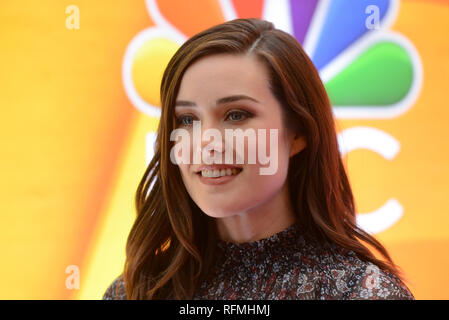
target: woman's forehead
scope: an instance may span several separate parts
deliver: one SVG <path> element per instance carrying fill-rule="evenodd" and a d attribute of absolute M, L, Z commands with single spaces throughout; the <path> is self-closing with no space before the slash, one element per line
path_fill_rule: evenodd
<path fill-rule="evenodd" d="M 241 55 L 221 54 L 204 57 L 195 62 L 186 70 L 182 79 L 178 93 L 177 100 L 185 100 L 190 101 L 194 100 L 211 101 L 215 101 L 222 97 L 243 94 L 253 97 L 263 99 L 263 95 L 269 94 L 268 79 L 268 74 L 265 65 L 253 56 Z"/>

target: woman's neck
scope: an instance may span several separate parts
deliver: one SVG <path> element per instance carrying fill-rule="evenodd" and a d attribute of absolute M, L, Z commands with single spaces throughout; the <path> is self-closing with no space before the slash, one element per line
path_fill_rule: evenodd
<path fill-rule="evenodd" d="M 269 237 L 284 230 L 290 226 L 295 222 L 295 216 L 291 206 L 287 184 L 287 182 L 279 193 L 261 205 L 241 213 L 225 218 L 220 218 L 216 219 L 219 236 L 222 240 L 226 241 L 239 243 L 255 241 Z"/>

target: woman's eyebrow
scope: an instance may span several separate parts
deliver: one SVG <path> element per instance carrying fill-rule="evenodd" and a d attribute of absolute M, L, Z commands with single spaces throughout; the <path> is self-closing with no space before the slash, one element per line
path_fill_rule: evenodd
<path fill-rule="evenodd" d="M 216 105 L 238 101 L 243 100 L 249 100 L 254 102 L 259 103 L 259 101 L 249 96 L 245 95 L 232 95 L 234 96 L 229 96 L 221 98 L 216 101 Z M 177 100 L 175 104 L 175 107 L 180 107 L 184 106 L 191 107 L 195 107 L 197 106 L 195 102 L 183 100 Z"/>

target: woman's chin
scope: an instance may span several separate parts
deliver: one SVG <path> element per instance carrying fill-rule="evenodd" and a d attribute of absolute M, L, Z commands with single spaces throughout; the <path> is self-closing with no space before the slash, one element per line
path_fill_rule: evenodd
<path fill-rule="evenodd" d="M 213 218 L 219 218 L 217 219 L 231 217 L 236 215 L 240 213 L 238 212 L 243 212 L 234 209 L 230 209 L 226 210 L 225 206 L 222 206 L 215 210 L 213 209 L 203 210 L 204 213 L 209 216 Z M 215 202 L 214 207 L 217 208 L 217 204 Z"/>

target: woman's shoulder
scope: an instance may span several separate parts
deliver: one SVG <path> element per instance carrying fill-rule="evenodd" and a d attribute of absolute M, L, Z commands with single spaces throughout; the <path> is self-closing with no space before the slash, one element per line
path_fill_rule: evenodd
<path fill-rule="evenodd" d="M 123 275 L 121 275 L 115 279 L 109 286 L 105 292 L 102 299 L 105 300 L 127 300 L 126 296 L 125 285 Z"/>
<path fill-rule="evenodd" d="M 398 276 L 390 272 L 381 269 L 376 265 L 370 262 L 365 262 L 365 267 L 363 268 L 361 273 L 355 272 L 351 273 L 347 283 L 353 284 L 344 295 L 344 299 L 358 300 L 363 299 L 380 300 L 384 299 L 393 300 L 414 300 L 414 297 L 410 290 Z"/>
<path fill-rule="evenodd" d="M 350 300 L 365 299 L 413 300 L 414 296 L 401 279 L 396 275 L 380 268 L 374 263 L 362 259 L 353 251 L 335 245 L 323 255 L 323 250 L 319 262 L 320 273 L 324 276 L 321 290 L 322 294 L 321 299 L 352 299 Z"/>

